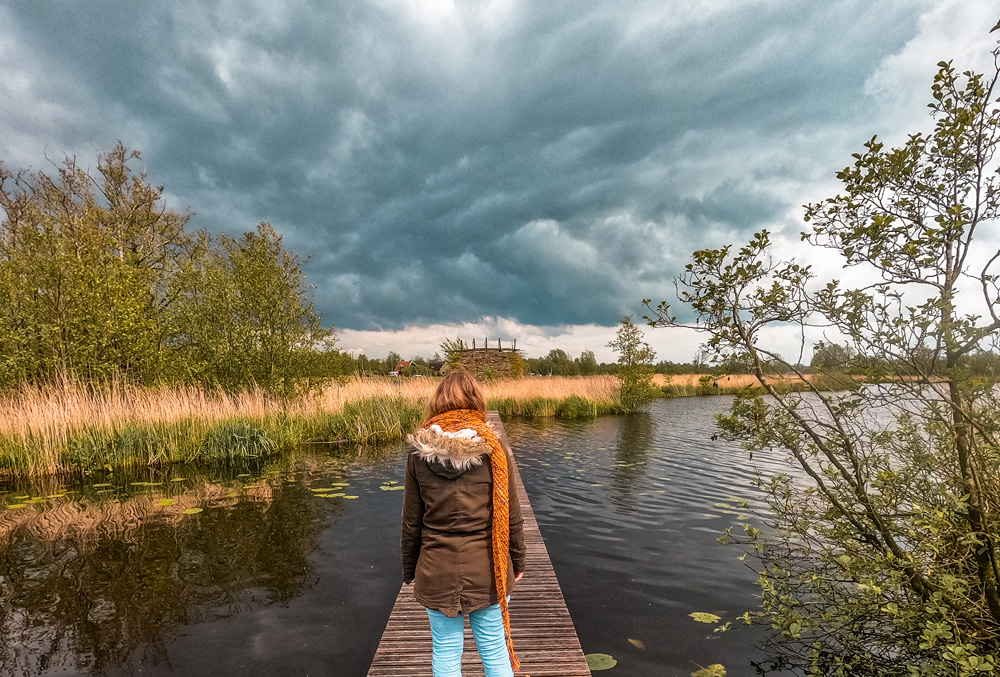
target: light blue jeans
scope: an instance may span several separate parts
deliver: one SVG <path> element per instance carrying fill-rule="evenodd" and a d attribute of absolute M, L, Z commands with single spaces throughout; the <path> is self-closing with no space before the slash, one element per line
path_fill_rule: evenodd
<path fill-rule="evenodd" d="M 468 614 L 477 648 L 484 667 L 485 677 L 514 677 L 507 648 L 501 610 L 499 603 Z M 432 609 L 427 609 L 433 638 L 433 652 L 432 665 L 434 677 L 461 677 L 461 666 L 464 642 L 464 617 L 460 614 L 453 618 Z"/>

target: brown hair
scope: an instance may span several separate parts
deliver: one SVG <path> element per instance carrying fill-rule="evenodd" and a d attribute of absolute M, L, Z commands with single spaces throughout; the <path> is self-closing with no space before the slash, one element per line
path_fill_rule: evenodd
<path fill-rule="evenodd" d="M 486 414 L 486 407 L 484 394 L 477 380 L 468 372 L 460 369 L 456 369 L 448 373 L 437 387 L 427 403 L 427 411 L 425 422 L 437 415 L 449 411 L 459 409 L 471 409 Z"/>

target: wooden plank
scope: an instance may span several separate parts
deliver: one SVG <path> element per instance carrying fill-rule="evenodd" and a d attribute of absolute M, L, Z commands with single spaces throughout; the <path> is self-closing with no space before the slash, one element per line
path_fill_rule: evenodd
<path fill-rule="evenodd" d="M 516 587 L 510 602 L 512 637 L 522 665 L 518 675 L 536 677 L 590 677 L 579 640 L 520 476 L 516 474 L 523 518 L 527 552 L 525 577 Z M 431 674 L 431 636 L 426 610 L 414 600 L 411 585 L 401 587 L 368 673 L 368 677 L 423 677 Z M 476 677 L 484 674 L 469 626 L 466 622 L 462 675 Z M 489 412 L 489 418 L 504 446 L 509 449 L 510 445 L 497 412 Z"/>

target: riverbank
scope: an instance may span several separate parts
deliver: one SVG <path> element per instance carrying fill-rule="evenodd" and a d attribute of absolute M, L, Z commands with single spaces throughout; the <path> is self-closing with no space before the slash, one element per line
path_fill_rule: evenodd
<path fill-rule="evenodd" d="M 0 477 L 33 476 L 176 464 L 202 464 L 242 462 L 303 444 L 369 444 L 402 440 L 421 420 L 424 404 L 438 382 L 433 378 L 357 378 L 345 384 L 334 383 L 289 400 L 274 398 L 262 390 L 233 393 L 197 387 L 145 388 L 121 385 L 99 390 L 73 385 L 27 388 L 12 394 L 0 395 Z M 503 419 L 547 417 L 572 418 L 621 413 L 616 377 L 602 375 L 583 377 L 546 377 L 484 383 L 488 409 L 498 411 Z M 718 377 L 691 374 L 678 376 L 656 375 L 654 382 L 661 397 L 679 397 L 734 394 L 748 387 L 763 390 L 753 376 L 735 375 Z M 781 389 L 802 390 L 810 387 L 800 379 L 783 379 Z"/>
<path fill-rule="evenodd" d="M 25 475 L 31 476 L 182 463 L 227 463 L 264 456 L 300 444 L 374 443 L 400 440 L 422 420 L 424 403 L 437 384 L 431 378 L 362 378 L 343 384 L 333 384 L 290 400 L 277 399 L 260 390 L 232 393 L 195 387 L 149 388 L 118 386 L 98 391 L 72 385 L 30 388 L 0 397 L 0 476 Z M 608 375 L 582 378 L 525 379 L 484 384 L 488 408 L 499 411 L 502 417 L 576 417 L 618 412 L 616 379 Z"/>

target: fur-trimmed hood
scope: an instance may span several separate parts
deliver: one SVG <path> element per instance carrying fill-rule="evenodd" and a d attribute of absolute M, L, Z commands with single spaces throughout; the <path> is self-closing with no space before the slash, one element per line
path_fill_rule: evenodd
<path fill-rule="evenodd" d="M 428 428 L 419 429 L 407 437 L 407 441 L 415 448 L 414 454 L 426 461 L 431 468 L 439 475 L 451 478 L 457 477 L 466 471 L 482 464 L 484 459 L 492 453 L 492 449 L 488 441 L 471 429 L 465 429 L 455 432 L 447 432 L 437 425 L 433 425 Z"/>

